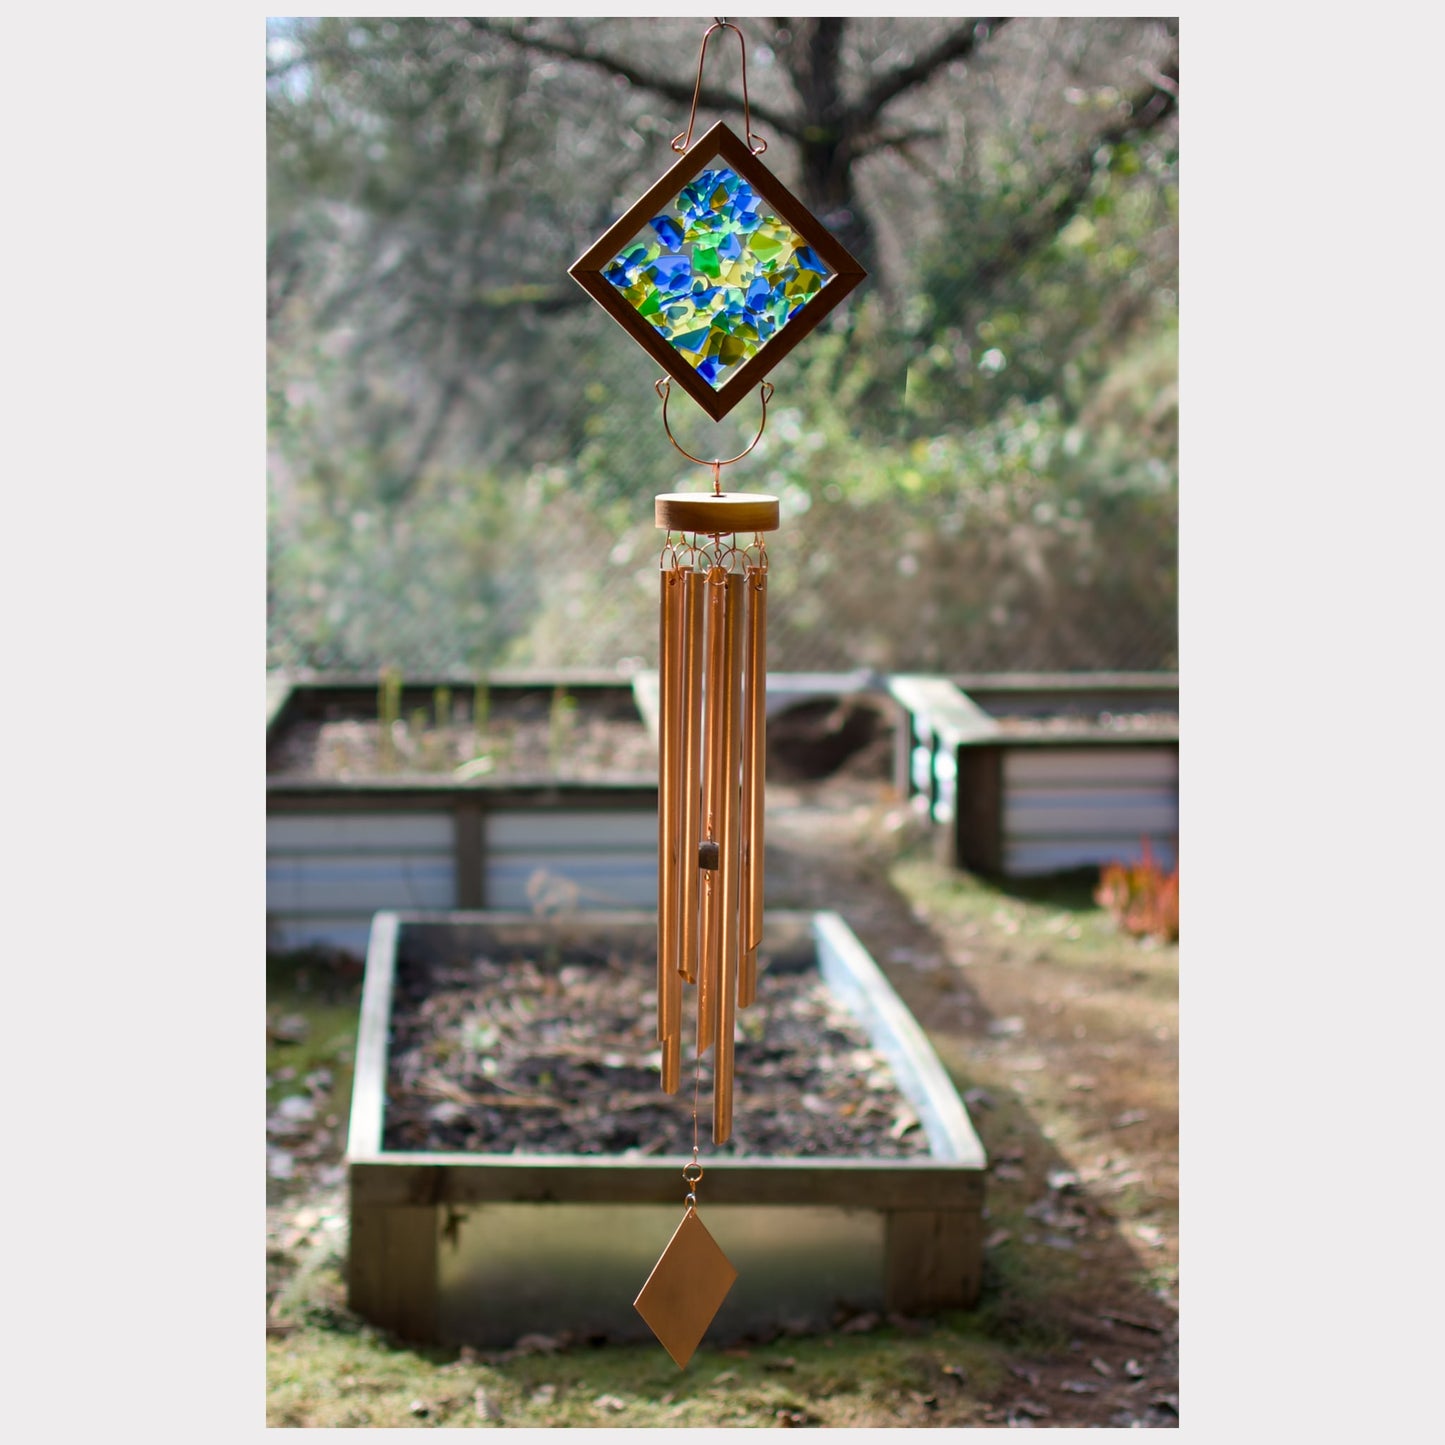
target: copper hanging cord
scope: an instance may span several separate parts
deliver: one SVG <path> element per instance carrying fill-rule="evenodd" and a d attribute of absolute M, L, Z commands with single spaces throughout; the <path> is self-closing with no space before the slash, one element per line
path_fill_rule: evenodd
<path fill-rule="evenodd" d="M 722 18 L 715 18 L 714 24 L 704 33 L 700 51 L 694 94 L 686 132 L 674 137 L 670 147 L 676 152 L 684 154 L 691 144 L 699 99 L 706 52 L 709 40 L 714 31 L 721 29 L 732 30 L 737 36 L 740 44 L 743 109 L 746 142 L 752 154 L 761 155 L 767 150 L 767 140 L 752 133 L 746 71 L 746 44 L 740 29 Z"/>

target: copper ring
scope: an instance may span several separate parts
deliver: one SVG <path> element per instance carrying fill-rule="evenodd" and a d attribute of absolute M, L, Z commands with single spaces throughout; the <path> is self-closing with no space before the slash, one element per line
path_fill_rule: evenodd
<path fill-rule="evenodd" d="M 766 426 L 767 406 L 775 390 L 774 384 L 766 379 L 760 384 L 761 417 L 759 429 L 753 440 L 744 450 L 733 457 L 725 459 L 704 459 L 696 457 L 681 446 L 672 433 L 668 422 L 667 411 L 670 392 L 670 378 L 663 376 L 654 383 L 654 389 L 663 401 L 663 424 L 669 440 L 684 457 L 698 465 L 713 468 L 716 476 L 717 469 L 740 460 L 751 452 L 760 442 Z"/>

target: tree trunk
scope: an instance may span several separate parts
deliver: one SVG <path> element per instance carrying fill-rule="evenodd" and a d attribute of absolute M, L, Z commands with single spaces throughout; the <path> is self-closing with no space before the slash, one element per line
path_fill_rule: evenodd
<path fill-rule="evenodd" d="M 852 175 L 854 123 L 843 96 L 841 56 L 845 19 L 803 17 L 781 22 L 777 51 L 799 99 L 801 124 L 799 136 L 801 200 L 866 268 L 873 271 L 875 258 L 871 229 L 855 198 Z"/>

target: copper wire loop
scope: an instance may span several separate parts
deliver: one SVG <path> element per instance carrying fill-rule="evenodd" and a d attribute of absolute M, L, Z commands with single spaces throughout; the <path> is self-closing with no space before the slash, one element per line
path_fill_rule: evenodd
<path fill-rule="evenodd" d="M 756 569 L 751 556 L 758 542 L 742 548 L 737 544 L 737 534 L 693 534 L 690 542 L 686 540 L 687 534 L 682 534 L 683 540 L 671 545 L 670 550 L 681 559 L 682 554 L 687 554 L 687 559 L 678 561 L 676 565 L 685 570 L 698 570 L 704 572 L 716 566 L 730 573 L 745 573 Z M 766 551 L 762 548 L 760 570 L 766 572 Z M 670 547 L 664 546 L 663 555 L 667 555 Z M 724 543 L 724 535 L 730 540 Z M 661 570 L 668 570 L 665 564 Z"/>
<path fill-rule="evenodd" d="M 750 107 L 746 73 L 746 44 L 740 29 L 721 18 L 715 18 L 715 22 L 704 34 L 701 46 L 693 99 L 686 132 L 673 137 L 671 148 L 676 152 L 684 154 L 691 144 L 698 106 L 707 46 L 713 32 L 720 29 L 732 30 L 738 37 L 740 46 L 743 108 L 746 142 L 752 154 L 761 155 L 766 151 L 768 142 L 751 131 Z"/>
<path fill-rule="evenodd" d="M 680 445 L 671 431 L 667 415 L 671 383 L 670 378 L 663 376 L 654 383 L 655 390 L 663 402 L 662 417 L 665 431 L 671 443 L 684 457 L 698 465 L 713 468 L 715 492 L 720 493 L 720 486 L 717 479 L 717 469 L 740 460 L 751 452 L 759 443 L 766 427 L 767 405 L 775 390 L 774 383 L 764 380 L 760 387 L 761 411 L 760 426 L 754 439 L 744 450 L 733 457 L 725 459 L 704 459 L 695 456 Z"/>

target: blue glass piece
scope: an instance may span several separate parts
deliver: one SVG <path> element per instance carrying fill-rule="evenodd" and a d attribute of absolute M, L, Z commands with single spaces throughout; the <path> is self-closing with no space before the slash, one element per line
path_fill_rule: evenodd
<path fill-rule="evenodd" d="M 685 254 L 674 256 L 659 256 L 648 269 L 653 280 L 661 287 L 668 290 L 675 289 L 675 283 L 679 281 L 686 287 L 691 282 L 691 258 Z"/>
<path fill-rule="evenodd" d="M 797 247 L 794 252 L 795 259 L 800 266 L 815 273 L 825 277 L 830 274 L 826 265 L 817 255 L 812 248 L 804 244 Z"/>
<path fill-rule="evenodd" d="M 652 219 L 650 224 L 664 245 L 671 251 L 676 251 L 683 243 L 684 229 L 673 216 L 662 215 Z"/>
<path fill-rule="evenodd" d="M 720 363 L 719 357 L 710 356 L 705 358 L 697 365 L 696 370 L 699 376 L 710 385 L 716 385 Z"/>
<path fill-rule="evenodd" d="M 710 327 L 706 326 L 683 335 L 678 335 L 671 338 L 673 344 L 681 349 L 696 352 L 701 352 L 706 342 Z"/>

